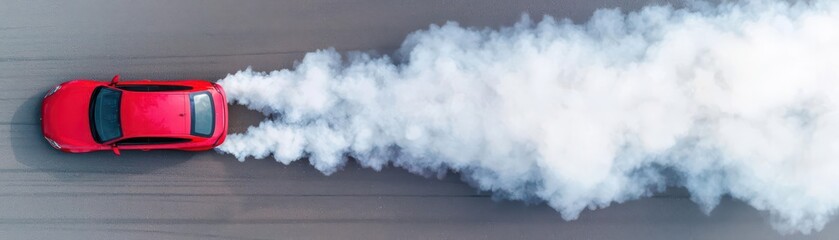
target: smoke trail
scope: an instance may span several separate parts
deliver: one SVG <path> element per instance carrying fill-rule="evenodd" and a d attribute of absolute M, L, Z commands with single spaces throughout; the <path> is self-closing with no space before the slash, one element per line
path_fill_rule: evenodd
<path fill-rule="evenodd" d="M 274 116 L 242 134 L 232 134 L 219 149 L 240 159 L 272 157 L 285 164 L 307 156 L 312 165 L 327 175 L 339 169 L 351 156 L 364 166 L 378 170 L 390 164 L 424 175 L 456 171 L 473 186 L 512 199 L 545 201 L 568 219 L 575 219 L 584 208 L 600 208 L 645 196 L 669 186 L 685 186 L 694 200 L 708 213 L 726 193 L 772 215 L 773 225 L 782 232 L 809 232 L 822 229 L 839 205 L 839 137 L 839 4 L 831 1 L 790 2 L 782 1 L 753 1 L 684 10 L 655 6 L 625 15 L 617 10 L 600 10 L 583 26 L 547 17 L 537 23 L 525 17 L 513 26 L 496 29 L 474 29 L 451 23 L 412 33 L 393 57 L 353 53 L 343 56 L 331 49 L 310 53 L 293 68 L 264 73 L 244 70 L 220 80 L 232 101 Z"/>

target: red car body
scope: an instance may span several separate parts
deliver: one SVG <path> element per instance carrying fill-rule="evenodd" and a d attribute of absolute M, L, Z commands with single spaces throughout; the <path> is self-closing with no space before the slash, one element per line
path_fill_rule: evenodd
<path fill-rule="evenodd" d="M 170 149 L 192 151 L 209 150 L 223 143 L 227 132 L 227 109 L 226 98 L 223 88 L 217 84 L 201 80 L 158 81 L 146 80 L 119 82 L 117 75 L 111 82 L 90 80 L 73 80 L 58 85 L 44 97 L 41 113 L 42 130 L 45 138 L 53 147 L 62 151 L 76 153 L 104 150 L 112 150 L 119 156 L 119 150 L 143 150 Z"/>

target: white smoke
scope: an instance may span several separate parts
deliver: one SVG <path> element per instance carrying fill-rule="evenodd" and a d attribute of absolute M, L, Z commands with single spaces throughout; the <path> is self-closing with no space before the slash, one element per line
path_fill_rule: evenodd
<path fill-rule="evenodd" d="M 478 188 L 512 199 L 542 200 L 560 212 L 565 219 L 575 219 L 584 208 L 595 209 L 645 196 L 669 186 L 684 186 L 704 211 L 710 212 L 726 194 L 773 215 L 772 222 L 778 231 L 808 233 L 822 228 L 839 206 L 839 93 L 839 4 L 834 1 L 750 1 L 679 10 L 655 5 L 626 15 L 617 10 L 598 10 L 588 23 L 580 25 L 546 16 L 538 23 L 526 17 L 511 27 L 496 29 L 466 28 L 452 22 L 410 34 L 394 57 L 354 53 L 343 56 L 331 49 L 310 53 L 293 68 L 264 73 L 244 70 L 220 80 L 232 101 L 274 116 L 244 133 L 231 134 L 219 150 L 235 155 L 239 159 L 272 157 L 285 164 L 305 157 L 324 174 L 334 173 L 351 157 L 364 166 L 378 170 L 390 164 L 424 175 L 453 171 Z"/>

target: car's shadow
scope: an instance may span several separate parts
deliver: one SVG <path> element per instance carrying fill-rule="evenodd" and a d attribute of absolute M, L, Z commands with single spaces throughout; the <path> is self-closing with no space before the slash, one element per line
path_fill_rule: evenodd
<path fill-rule="evenodd" d="M 10 127 L 10 141 L 14 158 L 20 163 L 38 172 L 46 173 L 60 179 L 75 178 L 80 174 L 93 173 L 104 173 L 110 176 L 117 176 L 123 174 L 136 174 L 145 173 L 181 163 L 191 158 L 196 153 L 179 151 L 153 151 L 149 152 L 135 151 L 122 151 L 122 156 L 117 156 L 108 151 L 79 154 L 64 153 L 54 149 L 44 140 L 40 127 L 40 105 L 43 95 L 35 95 L 30 97 L 15 110 Z"/>

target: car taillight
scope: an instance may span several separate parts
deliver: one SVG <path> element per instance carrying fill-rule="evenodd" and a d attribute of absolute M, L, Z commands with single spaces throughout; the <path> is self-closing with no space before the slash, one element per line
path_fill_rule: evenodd
<path fill-rule="evenodd" d="M 222 86 L 216 83 L 212 83 L 212 84 L 214 88 L 222 97 L 222 98 L 225 102 L 227 101 L 226 96 L 226 94 Z"/>

